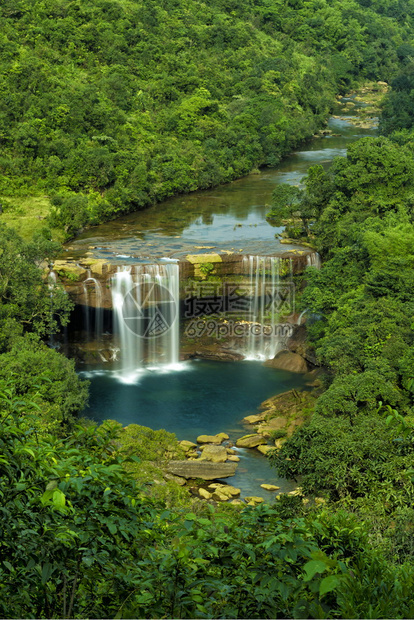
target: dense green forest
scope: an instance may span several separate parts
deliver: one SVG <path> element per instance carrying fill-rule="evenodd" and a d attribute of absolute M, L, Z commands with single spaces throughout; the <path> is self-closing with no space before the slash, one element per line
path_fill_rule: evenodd
<path fill-rule="evenodd" d="M 72 235 L 83 226 L 139 208 L 170 195 L 230 180 L 258 166 L 276 164 L 283 154 L 322 125 L 336 94 L 366 79 L 390 81 L 392 87 L 383 104 L 380 137 L 360 140 L 326 172 L 319 165 L 310 169 L 302 189 L 279 186 L 270 217 L 289 220 L 290 235 L 310 242 L 324 258 L 322 270 L 308 269 L 301 305 L 307 312 L 308 340 L 326 371 L 324 389 L 311 420 L 288 440 L 273 461 L 283 475 L 299 478 L 306 498 L 285 496 L 274 504 L 255 507 L 213 506 L 192 499 L 180 487 L 150 485 L 162 451 L 180 452 L 174 436 L 137 427 L 130 435 L 110 421 L 99 427 L 79 418 L 87 400 L 87 384 L 79 380 L 72 363 L 46 344 L 54 330 L 67 323 L 72 304 L 59 286 L 44 278 L 44 269 L 60 250 L 47 228 L 26 241 L 0 221 L 0 615 L 5 618 L 310 618 L 414 618 L 414 507 L 414 395 L 414 163 L 413 110 L 414 1 L 265 0 L 195 2 L 104 0 L 3 0 L 0 9 L 0 146 L 0 188 L 4 217 L 28 205 L 38 214 L 28 197 L 51 198 L 55 209 L 48 222 Z"/>
<path fill-rule="evenodd" d="M 191 0 L 71 0 L 4 0 L 0 7 L 0 194 L 5 212 L 22 210 L 22 204 L 13 197 L 35 196 L 50 199 L 54 205 L 51 224 L 71 235 L 84 226 L 141 208 L 172 195 L 229 181 L 260 166 L 277 164 L 280 158 L 323 124 L 337 92 L 343 92 L 361 79 L 390 80 L 397 70 L 402 54 L 409 57 L 414 15 L 413 1 L 261 0 L 212 0 L 208 3 Z M 29 201 L 23 212 L 29 218 L 37 203 Z"/>

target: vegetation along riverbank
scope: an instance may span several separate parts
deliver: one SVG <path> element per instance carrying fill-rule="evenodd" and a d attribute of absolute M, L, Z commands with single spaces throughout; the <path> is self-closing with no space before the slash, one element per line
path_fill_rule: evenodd
<path fill-rule="evenodd" d="M 414 322 L 414 166 L 413 111 L 414 2 L 294 0 L 197 1 L 73 0 L 3 0 L 0 9 L 0 512 L 0 615 L 5 618 L 414 618 L 413 584 Z M 311 166 L 302 187 L 279 185 L 274 194 L 272 217 L 293 220 L 287 234 L 310 244 L 322 256 L 322 269 L 309 267 L 298 304 L 306 314 L 307 345 L 316 363 L 324 368 L 321 384 L 295 416 L 304 423 L 297 429 L 277 398 L 266 405 L 288 424 L 268 431 L 279 444 L 267 456 L 280 474 L 296 480 L 301 492 L 255 506 L 221 501 L 222 487 L 211 481 L 204 485 L 209 501 L 192 496 L 174 477 L 164 478 L 168 463 L 185 461 L 186 446 L 168 432 L 107 421 L 99 426 L 79 417 L 88 399 L 88 384 L 77 376 L 73 363 L 53 348 L 53 333 L 68 322 L 72 304 L 63 290 L 44 278 L 44 270 L 61 250 L 54 240 L 72 237 L 82 228 L 155 203 L 169 196 L 230 181 L 258 167 L 275 164 L 296 145 L 321 130 L 337 96 L 368 80 L 391 85 L 382 103 L 378 135 L 357 141 L 329 168 Z"/>

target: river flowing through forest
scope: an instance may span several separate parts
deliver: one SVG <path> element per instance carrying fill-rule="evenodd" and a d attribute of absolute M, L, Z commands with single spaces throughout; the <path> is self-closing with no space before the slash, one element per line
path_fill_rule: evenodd
<path fill-rule="evenodd" d="M 363 129 L 354 125 L 351 113 L 330 118 L 327 129 L 330 133 L 313 139 L 291 154 L 276 168 L 266 169 L 215 189 L 172 198 L 147 210 L 131 214 L 89 230 L 65 248 L 69 258 L 78 258 L 87 255 L 125 266 L 163 259 L 179 259 L 189 253 L 223 252 L 266 256 L 298 247 L 282 243 L 279 236 L 283 229 L 270 226 L 265 217 L 270 205 L 272 191 L 278 183 L 300 184 L 310 165 L 320 164 L 327 168 L 335 156 L 345 156 L 349 143 L 364 136 L 375 135 L 375 127 Z M 175 432 L 178 438 L 195 441 L 197 434 L 227 432 L 232 442 L 250 430 L 240 422 L 243 417 L 255 412 L 259 403 L 273 395 L 290 389 L 306 386 L 306 376 L 275 370 L 251 361 L 224 363 L 200 361 L 180 362 L 171 367 L 147 367 L 134 374 L 133 380 L 126 381 L 115 363 L 92 367 L 82 366 L 81 375 L 91 380 L 91 402 L 86 414 L 97 421 L 115 419 L 125 425 L 134 423 Z M 241 459 L 236 476 L 230 480 L 242 490 L 242 495 L 271 495 L 259 487 L 262 482 L 277 484 L 284 492 L 293 489 L 293 482 L 278 478 L 276 471 L 270 469 L 266 459 L 255 450 L 237 449 Z"/>

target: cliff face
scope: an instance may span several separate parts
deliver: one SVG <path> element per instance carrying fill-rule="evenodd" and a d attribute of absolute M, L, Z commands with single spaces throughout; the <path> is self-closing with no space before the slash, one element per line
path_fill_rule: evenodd
<path fill-rule="evenodd" d="M 300 317 L 295 311 L 295 276 L 304 272 L 307 266 L 319 266 L 319 256 L 311 251 L 296 250 L 272 256 L 256 257 L 233 254 L 216 253 L 187 255 L 184 260 L 163 262 L 152 264 L 137 260 L 134 264 L 124 265 L 88 258 L 79 261 L 55 261 L 54 272 L 75 304 L 75 308 L 65 344 L 67 354 L 84 363 L 123 361 L 129 356 L 131 364 L 138 358 L 142 364 L 165 363 L 166 356 L 177 361 L 196 357 L 215 360 L 272 359 L 279 351 L 287 348 Z M 160 336 L 155 338 L 151 335 L 156 326 Z"/>
<path fill-rule="evenodd" d="M 120 268 L 120 264 L 99 259 L 87 258 L 77 262 L 73 260 L 60 260 L 55 262 L 53 268 L 63 286 L 76 305 L 112 309 L 112 284 L 111 279 Z M 189 281 L 228 280 L 235 278 L 241 281 L 249 276 L 246 264 L 246 256 L 239 254 L 224 254 L 213 253 L 209 254 L 201 254 L 187 255 L 185 259 L 179 261 L 180 299 L 184 297 Z M 307 266 L 314 265 L 318 263 L 318 255 L 310 250 L 296 250 L 273 255 L 281 259 L 282 271 L 288 272 L 294 275 L 303 272 Z M 97 281 L 100 285 L 101 293 L 97 294 Z M 145 264 L 136 262 L 137 266 Z"/>

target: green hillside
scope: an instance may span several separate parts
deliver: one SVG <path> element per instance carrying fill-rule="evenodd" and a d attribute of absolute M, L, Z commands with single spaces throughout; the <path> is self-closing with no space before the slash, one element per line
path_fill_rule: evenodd
<path fill-rule="evenodd" d="M 172 195 L 227 182 L 260 166 L 277 164 L 283 155 L 321 126 L 328 113 L 335 94 L 362 79 L 389 80 L 398 66 L 397 46 L 411 41 L 414 3 L 323 0 L 281 2 L 265 0 L 199 2 L 194 0 L 149 1 L 117 0 L 4 0 L 0 7 L 0 189 L 5 215 L 38 215 L 36 202 L 29 201 L 23 209 L 13 197 L 51 197 L 56 209 L 52 224 L 64 228 L 69 236 L 85 225 L 144 207 Z"/>

